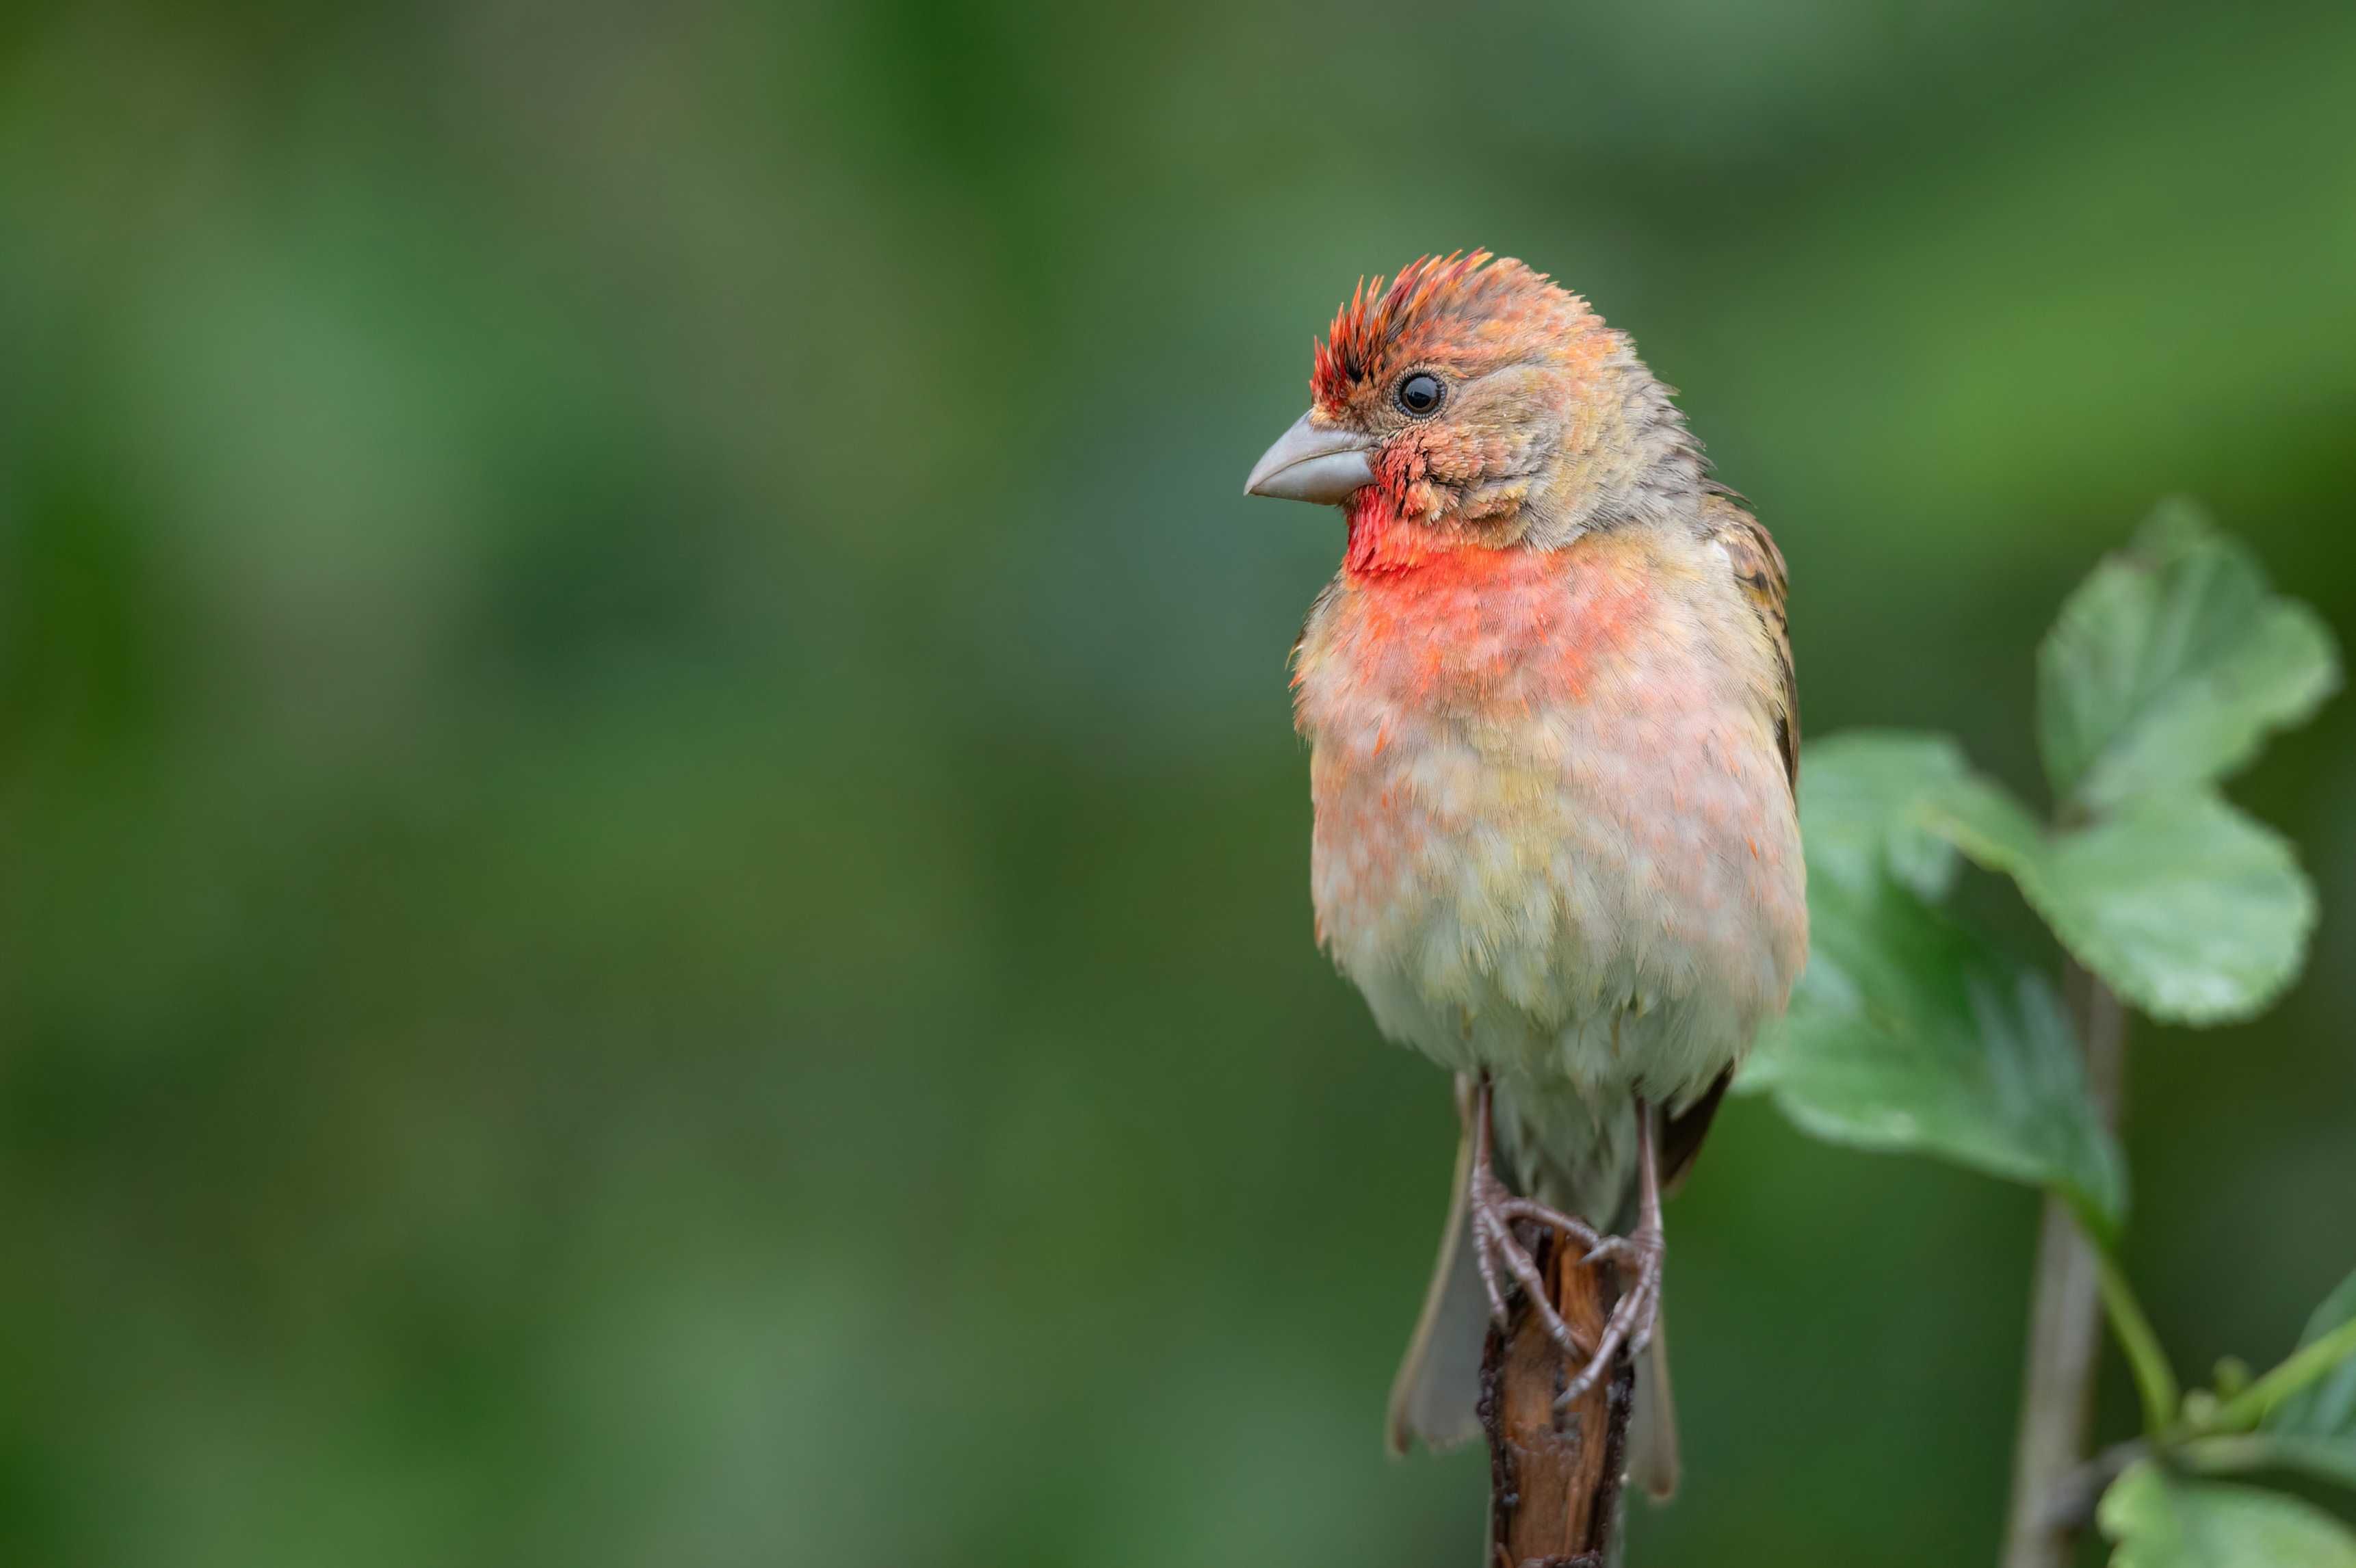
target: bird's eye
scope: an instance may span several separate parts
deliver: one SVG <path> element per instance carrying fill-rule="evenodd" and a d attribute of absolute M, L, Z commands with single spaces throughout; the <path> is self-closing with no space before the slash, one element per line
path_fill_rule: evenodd
<path fill-rule="evenodd" d="M 1438 378 L 1429 373 L 1419 372 L 1407 378 L 1398 388 L 1397 402 L 1401 409 L 1411 415 L 1419 417 L 1430 414 L 1439 407 L 1444 397 L 1444 387 Z"/>

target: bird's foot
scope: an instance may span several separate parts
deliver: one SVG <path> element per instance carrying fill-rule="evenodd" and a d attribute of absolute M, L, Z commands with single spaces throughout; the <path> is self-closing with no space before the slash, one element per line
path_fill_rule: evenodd
<path fill-rule="evenodd" d="M 1604 1237 L 1581 1259 L 1584 1265 L 1608 1260 L 1617 1265 L 1622 1289 L 1593 1354 L 1582 1369 L 1569 1380 L 1557 1402 L 1558 1407 L 1581 1398 L 1600 1377 L 1608 1376 L 1615 1358 L 1624 1349 L 1631 1358 L 1642 1352 L 1651 1341 L 1657 1321 L 1665 1249 L 1665 1234 L 1657 1223 L 1643 1223 L 1631 1235 Z"/>
<path fill-rule="evenodd" d="M 1502 1328 L 1508 1320 L 1506 1278 L 1518 1285 L 1551 1338 L 1578 1369 L 1555 1402 L 1564 1407 L 1584 1396 L 1599 1379 L 1607 1377 L 1623 1348 L 1631 1356 L 1642 1351 L 1650 1341 L 1657 1317 L 1665 1241 L 1658 1226 L 1641 1226 L 1630 1236 L 1605 1235 L 1574 1216 L 1514 1194 L 1490 1173 L 1476 1170 L 1468 1194 L 1478 1267 L 1495 1319 Z M 1611 1262 L 1618 1270 L 1622 1291 L 1595 1345 L 1584 1345 L 1558 1314 L 1534 1255 L 1515 1232 L 1516 1221 L 1554 1229 L 1567 1243 L 1581 1249 L 1579 1267 Z"/>
<path fill-rule="evenodd" d="M 1552 1229 L 1591 1258 L 1607 1253 L 1618 1239 L 1601 1234 L 1578 1218 L 1513 1193 L 1486 1168 L 1477 1168 L 1472 1175 L 1468 1194 L 1469 1214 L 1474 1234 L 1476 1262 L 1495 1322 L 1503 1328 L 1508 1321 L 1506 1276 L 1518 1285 L 1556 1344 L 1573 1360 L 1589 1353 L 1558 1314 L 1534 1255 L 1515 1233 L 1516 1221 Z"/>
<path fill-rule="evenodd" d="M 1496 1176 L 1491 1158 L 1493 1088 L 1483 1076 L 1465 1109 L 1474 1119 L 1475 1155 L 1466 1194 L 1478 1268 L 1496 1324 L 1504 1330 L 1509 1321 L 1505 1275 L 1518 1284 L 1549 1336 L 1569 1362 L 1581 1366 L 1555 1401 L 1558 1409 L 1581 1398 L 1600 1378 L 1608 1377 L 1619 1354 L 1641 1352 L 1651 1340 L 1657 1319 L 1665 1244 L 1660 1218 L 1648 1109 L 1639 1102 L 1640 1223 L 1630 1236 L 1606 1235 L 1575 1216 L 1513 1193 Z M 1584 1346 L 1558 1312 L 1536 1259 L 1514 1229 L 1521 1221 L 1551 1230 L 1582 1251 L 1578 1267 L 1611 1262 L 1620 1277 L 1621 1292 L 1594 1347 Z"/>

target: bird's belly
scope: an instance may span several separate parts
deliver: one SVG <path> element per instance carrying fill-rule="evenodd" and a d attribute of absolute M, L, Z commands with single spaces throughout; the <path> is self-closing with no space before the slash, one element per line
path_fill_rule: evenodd
<path fill-rule="evenodd" d="M 1744 1053 L 1762 1019 L 1782 1007 L 1804 954 L 1806 918 L 1789 786 L 1762 719 L 1738 702 L 1715 699 L 1704 671 L 1636 670 L 1580 692 L 1483 703 L 1434 702 L 1429 691 L 1393 692 L 1344 677 L 1334 691 L 1303 693 L 1304 713 L 1324 695 L 1329 723 L 1312 726 L 1315 825 L 1312 886 L 1323 940 L 1366 996 L 1384 1031 L 1453 1068 L 1485 1069 L 1532 1087 L 1564 1083 L 1592 1104 L 1636 1090 L 1674 1102 L 1697 1092 Z"/>

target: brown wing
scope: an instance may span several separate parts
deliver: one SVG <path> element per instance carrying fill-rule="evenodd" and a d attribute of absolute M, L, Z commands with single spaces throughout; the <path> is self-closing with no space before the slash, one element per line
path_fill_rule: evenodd
<path fill-rule="evenodd" d="M 1799 717 L 1795 673 L 1790 644 L 1786 604 L 1789 576 L 1780 551 L 1764 527 L 1730 501 L 1723 499 L 1712 509 L 1713 537 L 1729 551 L 1737 582 L 1762 623 L 1781 676 L 1775 691 L 1767 694 L 1773 706 L 1778 746 L 1794 794 L 1799 763 Z M 1730 1068 L 1691 1104 L 1677 1113 L 1665 1115 L 1661 1139 L 1660 1173 L 1664 1187 L 1674 1185 L 1692 1165 L 1734 1071 Z"/>
<path fill-rule="evenodd" d="M 1736 1071 L 1730 1068 L 1719 1075 L 1696 1101 L 1677 1113 L 1664 1114 L 1658 1158 L 1660 1181 L 1665 1190 L 1674 1190 L 1697 1158 L 1703 1140 Z"/>
<path fill-rule="evenodd" d="M 1783 556 L 1765 527 L 1730 501 L 1722 500 L 1712 509 L 1712 537 L 1729 552 L 1737 583 L 1762 624 L 1780 672 L 1780 690 L 1768 695 L 1774 711 L 1778 744 L 1791 785 L 1796 792 L 1800 732 L 1796 679 L 1790 641 L 1787 612 L 1788 575 Z"/>

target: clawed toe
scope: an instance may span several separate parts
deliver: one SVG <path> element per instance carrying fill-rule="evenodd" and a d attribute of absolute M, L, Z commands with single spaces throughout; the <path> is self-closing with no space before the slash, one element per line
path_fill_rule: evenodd
<path fill-rule="evenodd" d="M 1500 1196 L 1504 1189 L 1494 1181 L 1476 1178 L 1471 1197 L 1471 1218 L 1474 1231 L 1476 1261 L 1494 1320 L 1502 1330 L 1510 1318 L 1505 1284 L 1500 1273 L 1510 1276 L 1540 1317 L 1548 1335 L 1568 1356 L 1578 1357 L 1586 1353 L 1556 1309 L 1533 1254 L 1514 1233 L 1513 1220 L 1533 1217 L 1515 1212 L 1521 1201 Z"/>
<path fill-rule="evenodd" d="M 1626 1236 L 1606 1234 L 1572 1215 L 1513 1193 L 1495 1176 L 1490 1155 L 1491 1090 L 1483 1079 L 1476 1095 L 1475 1158 L 1467 1194 L 1476 1261 L 1494 1319 L 1502 1329 L 1509 1321 L 1507 1278 L 1518 1286 L 1552 1340 L 1579 1369 L 1556 1401 L 1558 1409 L 1579 1400 L 1611 1372 L 1621 1353 L 1638 1354 L 1650 1343 L 1656 1324 L 1665 1245 L 1661 1225 L 1647 1109 L 1639 1104 L 1642 1215 L 1636 1230 Z M 1568 1244 L 1582 1249 L 1579 1267 L 1611 1263 L 1621 1280 L 1620 1294 L 1594 1346 L 1584 1345 L 1559 1316 L 1532 1251 L 1515 1233 L 1517 1221 L 1553 1230 Z"/>
<path fill-rule="evenodd" d="M 1558 1409 L 1581 1398 L 1601 1377 L 1608 1376 L 1614 1360 L 1623 1348 L 1631 1357 L 1642 1352 L 1649 1344 L 1656 1325 L 1665 1244 L 1657 1230 L 1640 1230 L 1633 1236 L 1609 1238 L 1588 1255 L 1590 1261 L 1601 1256 L 1627 1265 L 1622 1294 L 1612 1312 L 1592 1356 L 1557 1398 Z"/>

